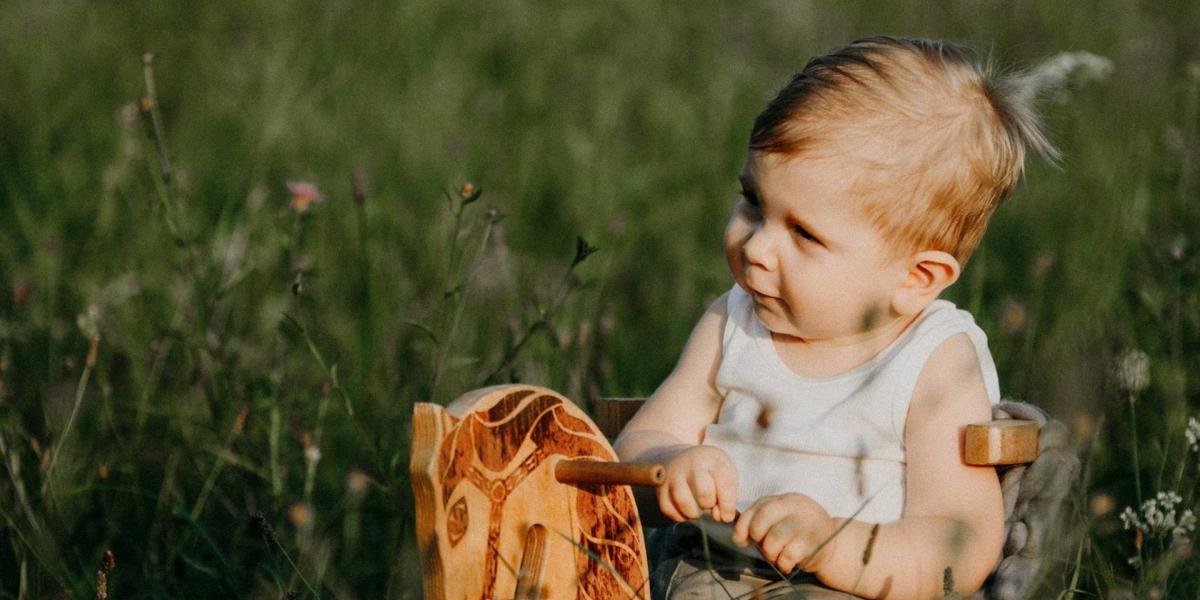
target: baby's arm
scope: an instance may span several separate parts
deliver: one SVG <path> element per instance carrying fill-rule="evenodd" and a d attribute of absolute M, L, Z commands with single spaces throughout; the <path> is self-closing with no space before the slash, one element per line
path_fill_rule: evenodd
<path fill-rule="evenodd" d="M 904 436 L 907 456 L 904 518 L 878 527 L 868 563 L 863 565 L 864 554 L 872 534 L 873 524 L 851 520 L 805 567 L 828 586 L 870 598 L 941 598 L 944 568 L 951 567 L 955 591 L 968 595 L 979 587 L 994 566 L 1001 549 L 1003 534 L 1003 505 L 998 479 L 993 467 L 972 467 L 962 463 L 962 442 L 965 425 L 990 420 L 991 411 L 973 344 L 964 333 L 951 337 L 932 354 L 920 374 L 909 409 Z M 786 570 L 804 563 L 819 543 L 847 519 L 832 519 L 805 496 L 793 495 L 760 501 L 748 509 L 735 528 L 735 540 L 758 542 L 767 558 Z"/>
<path fill-rule="evenodd" d="M 720 409 L 721 398 L 715 386 L 716 373 L 720 363 L 726 308 L 726 295 L 722 295 L 708 308 L 695 327 L 674 370 L 630 421 L 614 444 L 618 456 L 625 462 L 660 463 L 666 467 L 666 483 L 655 490 L 653 499 L 645 492 L 638 494 L 638 505 L 644 521 L 652 525 L 663 522 L 658 513 L 674 522 L 697 518 L 705 511 L 711 511 L 717 520 L 732 521 L 735 515 L 737 476 L 732 463 L 722 450 L 701 445 L 706 426 L 714 422 Z"/>

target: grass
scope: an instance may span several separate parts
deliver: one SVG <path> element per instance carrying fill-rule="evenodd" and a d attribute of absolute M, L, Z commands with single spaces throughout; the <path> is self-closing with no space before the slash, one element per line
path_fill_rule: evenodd
<path fill-rule="evenodd" d="M 1046 106 L 1050 128 L 1066 155 L 1061 170 L 1033 164 L 1026 184 L 997 212 L 983 245 L 948 298 L 971 311 L 989 334 L 1005 394 L 1041 405 L 1069 425 L 1088 456 L 1087 484 L 1075 495 L 1068 524 L 1084 533 L 1065 548 L 1044 582 L 1047 597 L 1078 588 L 1077 595 L 1196 597 L 1200 573 L 1161 537 L 1144 535 L 1140 568 L 1125 562 L 1139 553 L 1119 509 L 1171 489 L 1195 510 L 1198 461 L 1182 440 L 1187 417 L 1200 411 L 1194 374 L 1200 371 L 1200 214 L 1196 165 L 1200 149 L 1200 9 L 1187 3 L 1094 2 L 1086 11 L 1047 3 L 899 6 L 778 3 L 695 7 L 625 1 L 604 5 L 258 2 L 204 7 L 17 1 L 0 22 L 0 420 L 0 597 L 94 597 L 106 550 L 116 558 L 104 581 L 110 597 L 246 596 L 417 597 L 419 576 L 407 475 L 408 421 L 414 401 L 445 401 L 488 380 L 547 384 L 586 404 L 597 395 L 645 395 L 662 380 L 702 308 L 730 285 L 719 243 L 752 117 L 807 56 L 865 34 L 896 33 L 962 40 L 1010 65 L 1030 65 L 1063 51 L 1087 50 L 1114 61 L 1109 79 L 1077 86 Z M 1114 371 L 1116 357 L 1136 347 L 1149 357 L 1149 384 L 1137 395 L 1136 422 Z M 290 209 L 289 179 L 315 182 L 327 199 L 300 214 Z M 579 237 L 602 250 L 574 265 Z M 251 520 L 259 512 L 278 537 L 271 545 Z M 468 180 L 484 193 L 466 204 L 458 186 Z"/>

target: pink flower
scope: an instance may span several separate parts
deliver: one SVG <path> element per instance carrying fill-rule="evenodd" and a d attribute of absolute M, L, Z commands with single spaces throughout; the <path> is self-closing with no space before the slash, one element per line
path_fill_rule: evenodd
<path fill-rule="evenodd" d="M 314 183 L 305 181 L 288 180 L 286 184 L 292 196 L 290 204 L 291 209 L 300 214 L 306 213 L 310 205 L 320 203 L 325 201 L 325 197 Z"/>

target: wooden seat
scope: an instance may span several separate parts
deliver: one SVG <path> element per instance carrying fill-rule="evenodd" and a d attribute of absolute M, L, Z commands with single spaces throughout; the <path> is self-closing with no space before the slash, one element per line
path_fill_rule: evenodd
<path fill-rule="evenodd" d="M 446 407 L 422 403 L 415 405 L 410 470 L 416 503 L 417 534 L 424 570 L 424 596 L 429 599 L 490 598 L 649 598 L 647 557 L 643 532 L 629 485 L 660 485 L 664 479 L 661 465 L 620 465 L 606 437 L 615 437 L 645 400 L 641 399 L 600 399 L 594 408 L 599 427 L 576 405 L 549 389 L 525 385 L 506 385 L 471 391 Z M 1006 513 L 1006 546 L 996 570 L 975 598 L 1014 600 L 1026 594 L 1041 563 L 1043 546 L 1079 465 L 1067 444 L 1066 429 L 1029 404 L 1005 402 L 994 408 L 995 421 L 967 428 L 963 459 L 972 464 L 997 466 L 1001 477 Z"/>

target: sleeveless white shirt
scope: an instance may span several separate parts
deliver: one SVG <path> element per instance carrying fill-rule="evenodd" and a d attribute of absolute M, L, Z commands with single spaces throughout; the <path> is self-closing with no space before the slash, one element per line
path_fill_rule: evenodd
<path fill-rule="evenodd" d="M 754 314 L 751 298 L 736 284 L 728 295 L 722 359 L 716 379 L 717 389 L 724 397 L 717 423 L 707 427 L 703 443 L 723 449 L 731 458 L 739 473 L 738 510 L 746 510 L 758 497 L 796 492 L 808 495 L 825 508 L 832 517 L 849 517 L 866 522 L 898 521 L 903 510 L 905 461 L 904 432 L 908 407 L 918 376 L 930 354 L 952 335 L 965 332 L 973 342 L 989 400 L 994 406 L 1000 399 L 997 376 L 984 333 L 969 314 L 945 300 L 934 300 L 898 338 L 865 364 L 831 378 L 809 378 L 793 372 L 779 358 L 769 332 Z"/>

